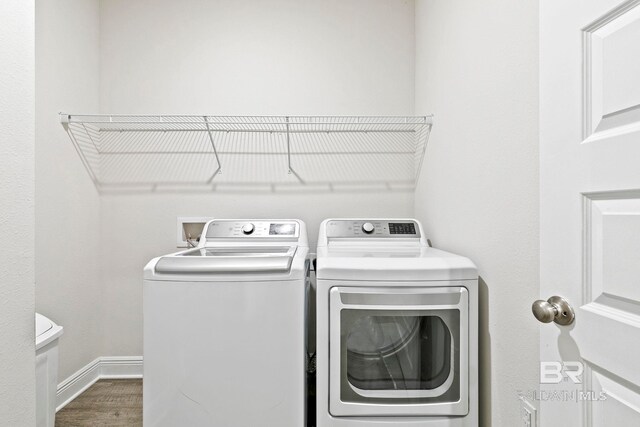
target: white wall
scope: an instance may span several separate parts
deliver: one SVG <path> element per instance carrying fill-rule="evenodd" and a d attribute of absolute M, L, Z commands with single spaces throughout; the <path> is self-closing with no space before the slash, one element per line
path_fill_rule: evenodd
<path fill-rule="evenodd" d="M 34 327 L 34 113 L 34 2 L 15 0 L 0 1 L 0 201 L 0 325 L 0 420 L 1 425 L 27 427 L 35 425 L 35 350 Z"/>
<path fill-rule="evenodd" d="M 401 0 L 278 0 L 266 1 L 188 0 L 179 2 L 167 0 L 102 0 L 101 19 L 101 91 L 103 112 L 206 114 L 409 114 L 413 112 L 414 34 L 413 1 Z"/>
<path fill-rule="evenodd" d="M 481 410 L 483 426 L 520 426 L 517 391 L 537 389 L 539 326 L 530 313 L 530 304 L 539 297 L 538 169 L 538 2 L 499 0 L 466 1 L 416 0 L 416 114 L 435 112 L 434 125 L 415 202 L 416 216 L 422 220 L 435 245 L 471 257 L 477 264 L 482 278 L 481 293 Z"/>
<path fill-rule="evenodd" d="M 414 106 L 414 6 L 412 1 L 384 0 L 343 0 L 319 1 L 281 0 L 268 2 L 256 0 L 238 2 L 198 0 L 180 1 L 141 1 L 110 0 L 101 2 L 101 37 L 100 42 L 101 112 L 108 113 L 241 114 L 355 114 L 359 115 L 412 114 Z M 104 350 L 104 355 L 134 355 L 142 353 L 142 267 L 152 257 L 175 250 L 176 216 L 253 217 L 294 217 L 306 220 L 311 240 L 315 243 L 319 222 L 328 216 L 406 216 L 412 214 L 413 195 L 411 191 L 366 192 L 297 194 L 271 193 L 212 193 L 196 195 L 164 194 L 108 195 L 102 196 L 102 279 L 105 295 Z"/>
<path fill-rule="evenodd" d="M 99 0 L 37 0 L 36 5 L 36 268 L 36 307 L 38 311 L 50 317 L 65 328 L 60 343 L 60 370 L 59 377 L 61 381 L 87 363 L 101 355 L 102 331 L 104 325 L 100 311 L 109 309 L 102 304 L 102 288 L 99 278 L 100 199 L 60 122 L 58 112 L 97 112 L 99 100 Z"/>

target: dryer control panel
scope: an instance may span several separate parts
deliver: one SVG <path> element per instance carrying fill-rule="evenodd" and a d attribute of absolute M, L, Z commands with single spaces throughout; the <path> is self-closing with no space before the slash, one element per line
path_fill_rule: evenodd
<path fill-rule="evenodd" d="M 299 237 L 300 229 L 298 222 L 294 221 L 272 221 L 250 220 L 245 221 L 239 220 L 215 220 L 209 224 L 206 233 L 206 239 L 223 239 L 246 238 L 265 238 L 288 239 L 295 239 Z"/>
<path fill-rule="evenodd" d="M 408 220 L 394 220 L 390 221 L 384 220 L 332 220 L 327 223 L 326 232 L 328 238 L 360 238 L 364 237 L 387 238 L 417 238 L 421 237 L 420 228 L 416 221 Z"/>

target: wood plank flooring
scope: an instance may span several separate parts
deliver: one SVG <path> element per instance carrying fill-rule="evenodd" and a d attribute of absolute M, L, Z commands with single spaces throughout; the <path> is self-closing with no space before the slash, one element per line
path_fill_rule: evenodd
<path fill-rule="evenodd" d="M 99 380 L 56 414 L 55 427 L 91 427 L 98 426 L 123 427 L 142 426 L 142 379 L 116 379 L 114 380 Z"/>

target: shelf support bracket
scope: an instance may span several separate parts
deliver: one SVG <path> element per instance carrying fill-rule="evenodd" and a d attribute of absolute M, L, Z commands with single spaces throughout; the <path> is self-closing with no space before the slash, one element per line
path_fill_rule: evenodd
<path fill-rule="evenodd" d="M 89 161 L 86 156 L 79 143 L 73 131 L 69 126 L 69 122 L 67 120 L 65 128 L 68 135 L 85 168 L 89 175 L 96 188 L 96 189 L 100 190 L 100 183 L 96 175 L 90 165 Z"/>
<path fill-rule="evenodd" d="M 59 115 L 60 115 L 61 123 L 66 132 L 69 128 L 70 115 L 60 112 Z"/>
<path fill-rule="evenodd" d="M 211 183 L 218 174 L 222 173 L 221 168 L 221 164 L 212 133 L 207 116 L 203 116 L 209 138 L 218 166 L 217 168 L 207 182 L 207 184 Z"/>
<path fill-rule="evenodd" d="M 290 125 L 290 116 L 285 116 L 286 124 L 286 134 L 287 152 L 288 170 L 288 174 L 292 174 L 298 179 L 300 183 L 305 184 L 305 182 L 296 171 L 292 168 L 291 163 L 291 156 Z"/>

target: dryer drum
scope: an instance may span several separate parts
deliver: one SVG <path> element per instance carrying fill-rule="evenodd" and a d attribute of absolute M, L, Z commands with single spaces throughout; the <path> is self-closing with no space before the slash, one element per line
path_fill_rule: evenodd
<path fill-rule="evenodd" d="M 437 388 L 447 380 L 451 367 L 451 332 L 443 320 L 437 316 L 361 316 L 353 324 L 346 339 L 347 355 L 347 378 L 354 387 L 364 390 L 425 390 Z"/>

